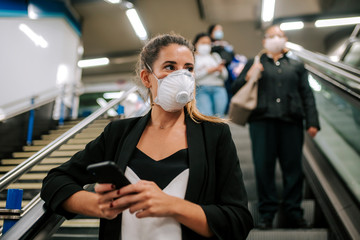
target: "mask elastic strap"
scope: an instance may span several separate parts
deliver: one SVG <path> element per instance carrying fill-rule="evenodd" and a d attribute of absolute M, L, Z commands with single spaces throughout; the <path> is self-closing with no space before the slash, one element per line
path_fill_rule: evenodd
<path fill-rule="evenodd" d="M 145 64 L 150 71 L 153 76 L 159 81 L 159 80 L 153 72 L 153 71 L 150 66 L 146 63 Z"/>
<path fill-rule="evenodd" d="M 152 74 L 153 72 L 150 66 L 146 63 L 145 64 L 150 71 Z"/>

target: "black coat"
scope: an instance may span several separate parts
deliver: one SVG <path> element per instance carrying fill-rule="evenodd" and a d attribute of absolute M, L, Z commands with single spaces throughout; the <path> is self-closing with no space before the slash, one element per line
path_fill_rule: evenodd
<path fill-rule="evenodd" d="M 289 57 L 286 54 L 278 60 L 277 64 L 265 54 L 263 54 L 260 59 L 261 62 L 264 68 L 262 75 L 258 82 L 258 101 L 256 109 L 251 114 L 248 122 L 272 118 L 273 119 L 280 119 L 284 121 L 296 122 L 298 123 L 305 119 L 306 129 L 312 126 L 320 129 L 318 117 L 318 113 L 316 108 L 314 96 L 308 82 L 308 72 L 304 67 L 303 63 L 298 60 Z M 248 71 L 253 64 L 254 60 L 253 59 L 248 61 L 240 75 L 232 85 L 232 91 L 234 95 L 246 82 L 245 77 Z"/>
<path fill-rule="evenodd" d="M 185 199 L 198 204 L 202 207 L 206 215 L 209 226 L 215 235 L 212 239 L 245 239 L 254 224 L 247 206 L 247 198 L 235 146 L 232 139 L 228 124 L 218 124 L 206 122 L 196 123 L 186 116 L 187 135 L 189 159 L 189 179 Z M 109 160 L 115 161 L 124 170 L 134 151 L 144 129 L 150 117 L 150 113 L 145 116 L 115 121 L 109 124 L 98 138 L 88 144 L 84 150 L 77 153 L 70 160 L 59 167 L 51 170 L 44 180 L 41 195 L 47 206 L 56 212 L 68 218 L 74 217 L 74 214 L 64 211 L 61 207 L 62 202 L 76 192 L 82 190 L 83 185 L 95 182 L 91 175 L 86 172 L 86 166 L 92 163 Z M 121 227 L 121 213 L 115 220 L 100 219 L 100 239 L 119 239 Z M 182 239 L 206 239 L 182 225 Z"/>

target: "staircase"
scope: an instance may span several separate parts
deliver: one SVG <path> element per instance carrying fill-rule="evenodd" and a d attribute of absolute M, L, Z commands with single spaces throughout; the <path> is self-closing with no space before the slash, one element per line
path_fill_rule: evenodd
<path fill-rule="evenodd" d="M 42 181 L 50 169 L 58 166 L 68 160 L 73 155 L 84 148 L 86 144 L 98 136 L 109 122 L 107 119 L 101 119 L 95 121 L 47 157 L 16 181 L 8 186 L 7 189 L 23 189 L 23 196 L 22 207 L 26 206 L 29 201 L 39 193 L 42 185 Z M 34 140 L 32 146 L 24 146 L 22 152 L 14 152 L 11 159 L 0 159 L 0 176 L 11 170 L 41 149 L 58 137 L 77 124 L 80 121 L 67 121 L 63 126 L 59 126 L 57 130 L 50 130 L 49 134 L 43 135 L 40 140 Z M 91 236 L 95 236 L 97 240 L 99 220 L 98 219 L 84 218 L 82 215 L 77 218 L 72 220 L 66 220 L 62 225 L 58 233 L 54 235 L 63 236 L 68 239 L 75 237 L 73 234 L 73 229 L 80 229 L 79 234 L 76 238 L 83 237 L 83 239 L 92 239 Z M 5 208 L 7 192 L 5 190 L 0 193 L 0 208 Z M 0 226 L 4 225 L 1 219 Z M 58 238 L 54 237 L 54 239 L 62 239 Z"/>
<path fill-rule="evenodd" d="M 243 127 L 230 123 L 230 127 L 237 150 L 243 175 L 245 186 L 248 194 L 249 208 L 253 216 L 255 227 L 260 219 L 257 209 L 257 196 L 253 160 L 252 162 L 251 143 L 247 127 Z M 328 230 L 324 228 L 296 229 L 292 229 L 286 228 L 285 224 L 282 220 L 282 214 L 280 213 L 275 216 L 273 224 L 273 229 L 269 230 L 262 230 L 254 228 L 250 233 L 247 239 L 250 240 L 307 240 L 328 240 L 329 238 Z M 317 218 L 315 213 L 316 207 L 316 203 L 314 199 L 308 198 L 306 196 L 310 194 L 305 194 L 305 199 L 303 200 L 302 205 L 304 212 L 304 219 L 312 226 L 321 225 L 316 222 Z M 281 192 L 282 187 L 281 172 L 279 167 L 277 164 L 276 171 L 276 183 L 278 192 Z"/>

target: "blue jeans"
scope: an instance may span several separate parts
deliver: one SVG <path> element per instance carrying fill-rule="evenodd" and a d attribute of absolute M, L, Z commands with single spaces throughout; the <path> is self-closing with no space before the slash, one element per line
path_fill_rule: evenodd
<path fill-rule="evenodd" d="M 196 97 L 197 107 L 202 114 L 210 116 L 214 116 L 215 115 L 219 117 L 224 117 L 228 99 L 227 97 L 227 93 L 225 88 L 220 86 L 198 86 L 197 88 Z"/>

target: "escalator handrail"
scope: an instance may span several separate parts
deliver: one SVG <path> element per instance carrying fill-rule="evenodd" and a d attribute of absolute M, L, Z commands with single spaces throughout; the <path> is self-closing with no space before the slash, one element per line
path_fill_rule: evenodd
<path fill-rule="evenodd" d="M 340 65 L 333 64 L 329 64 L 328 62 L 320 60 L 320 58 L 323 58 L 323 56 L 321 57 L 317 54 L 305 49 L 302 47 L 296 44 L 292 43 L 287 43 L 287 47 L 299 57 L 304 59 L 307 61 L 320 66 L 330 71 L 335 72 L 335 73 L 352 80 L 353 81 L 358 84 L 360 84 L 360 77 L 357 76 L 353 74 L 342 69 Z"/>
<path fill-rule="evenodd" d="M 342 69 L 348 72 L 353 73 L 359 76 L 360 76 L 360 70 L 349 65 L 345 64 L 341 62 L 336 62 L 331 60 L 328 56 L 318 53 L 313 53 L 318 59 L 323 61 L 338 68 Z"/>
<path fill-rule="evenodd" d="M 125 99 L 131 93 L 135 92 L 138 88 L 135 86 L 125 92 L 120 98 L 111 100 L 107 105 L 99 109 L 89 116 L 61 135 L 53 141 L 36 153 L 7 173 L 0 178 L 0 191 L 4 190 L 7 187 L 28 171 L 46 157 L 79 132 L 86 127 L 91 123 L 106 113 L 107 111 L 115 106 Z"/>

